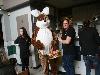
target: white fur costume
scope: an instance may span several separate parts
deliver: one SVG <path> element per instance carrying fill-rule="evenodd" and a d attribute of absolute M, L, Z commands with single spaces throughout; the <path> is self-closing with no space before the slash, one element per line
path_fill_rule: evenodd
<path fill-rule="evenodd" d="M 43 21 L 45 20 L 39 21 L 37 19 L 36 26 L 40 28 L 37 34 L 36 40 L 40 40 L 41 44 L 42 42 L 45 48 L 44 53 L 44 54 L 48 54 L 50 49 L 51 43 L 51 42 L 53 39 L 52 33 L 47 27 L 49 26 L 50 20 L 46 20 L 46 22 Z M 42 12 L 41 12 L 36 9 L 31 11 L 31 14 L 35 17 L 37 17 L 41 14 L 48 15 L 49 13 L 49 8 L 47 7 L 45 7 Z"/>

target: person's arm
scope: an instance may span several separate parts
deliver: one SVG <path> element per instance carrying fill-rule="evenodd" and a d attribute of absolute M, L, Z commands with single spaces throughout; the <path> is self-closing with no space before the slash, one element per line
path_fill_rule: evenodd
<path fill-rule="evenodd" d="M 66 40 L 62 40 L 61 38 L 58 38 L 59 41 L 64 44 L 70 44 L 72 38 L 69 36 L 68 37 L 67 35 Z"/>
<path fill-rule="evenodd" d="M 19 37 L 17 37 L 17 38 L 14 42 L 14 44 L 18 44 L 19 42 Z"/>
<path fill-rule="evenodd" d="M 31 39 L 28 35 L 28 42 L 30 46 L 31 44 Z"/>
<path fill-rule="evenodd" d="M 94 27 L 94 32 L 95 36 L 96 44 L 100 46 L 100 37 L 98 32 Z"/>
<path fill-rule="evenodd" d="M 72 28 L 67 32 L 67 36 L 65 40 L 63 40 L 60 38 L 58 38 L 59 41 L 64 44 L 70 44 L 71 41 L 73 37 L 73 40 L 75 36 L 75 32 L 74 28 Z"/>

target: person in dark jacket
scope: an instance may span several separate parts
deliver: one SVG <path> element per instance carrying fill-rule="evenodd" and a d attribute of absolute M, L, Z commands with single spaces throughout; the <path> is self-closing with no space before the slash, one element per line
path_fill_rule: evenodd
<path fill-rule="evenodd" d="M 62 37 L 60 38 L 61 37 L 58 38 L 59 42 L 63 43 L 62 44 L 63 54 L 62 60 L 63 62 L 63 66 L 66 72 L 66 75 L 75 75 L 74 63 L 75 53 L 75 47 L 74 43 L 75 35 L 75 30 L 72 26 L 71 24 L 70 26 L 70 20 L 69 19 L 65 17 L 63 20 L 63 26 Z"/>
<path fill-rule="evenodd" d="M 22 71 L 25 71 L 25 69 L 30 69 L 28 68 L 29 64 L 29 58 L 30 52 L 29 47 L 31 43 L 31 40 L 28 34 L 27 33 L 26 29 L 23 27 L 21 28 L 20 29 L 20 34 L 14 42 L 15 44 L 19 44 L 20 50 L 20 56 L 22 64 Z"/>
<path fill-rule="evenodd" d="M 99 71 L 100 73 L 100 68 L 99 63 L 100 61 L 97 55 L 99 50 L 98 49 L 98 44 L 100 44 L 99 41 L 100 41 L 99 37 L 100 38 L 98 33 L 96 29 L 97 28 L 91 27 L 90 26 L 90 22 L 91 21 L 87 20 L 83 22 L 83 27 L 80 29 L 78 35 L 79 33 L 79 43 L 81 47 L 81 52 L 83 56 L 84 62 L 85 60 L 86 70 L 86 75 L 90 75 L 91 69 L 93 66 L 94 64 L 95 66 L 95 75 L 100 75 L 100 74 Z"/>

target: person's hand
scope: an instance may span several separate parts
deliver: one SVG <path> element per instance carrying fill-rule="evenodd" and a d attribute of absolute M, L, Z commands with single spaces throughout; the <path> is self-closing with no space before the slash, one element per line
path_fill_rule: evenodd
<path fill-rule="evenodd" d="M 59 36 L 58 38 L 59 42 L 62 42 L 62 40 Z"/>
<path fill-rule="evenodd" d="M 44 50 L 39 50 L 39 54 L 40 52 L 43 56 L 44 54 Z"/>

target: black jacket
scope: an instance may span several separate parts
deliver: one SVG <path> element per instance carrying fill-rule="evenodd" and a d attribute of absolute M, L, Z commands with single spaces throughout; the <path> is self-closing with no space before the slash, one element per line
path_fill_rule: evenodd
<path fill-rule="evenodd" d="M 19 44 L 20 50 L 20 57 L 22 58 L 26 56 L 29 56 L 30 54 L 29 47 L 31 43 L 31 40 L 29 36 L 24 38 L 21 36 L 17 37 L 17 38 L 14 42 L 15 44 Z"/>
<path fill-rule="evenodd" d="M 95 55 L 96 54 L 98 49 L 98 45 L 100 42 L 100 38 L 98 33 L 96 29 L 92 27 L 84 27 L 80 29 L 79 32 L 79 43 L 81 47 L 81 51 L 83 55 Z"/>
<path fill-rule="evenodd" d="M 9 65 L 0 64 L 0 75 L 17 75 L 15 69 L 16 68 L 12 65 L 8 64 Z"/>
<path fill-rule="evenodd" d="M 69 36 L 71 37 L 71 42 L 68 44 L 62 44 L 63 52 L 63 54 L 67 54 L 71 55 L 75 54 L 75 46 L 74 42 L 75 38 L 75 33 L 76 33 L 74 28 L 73 27 L 69 27 L 67 30 L 63 30 L 62 35 L 62 40 L 66 40 L 66 37 Z"/>

